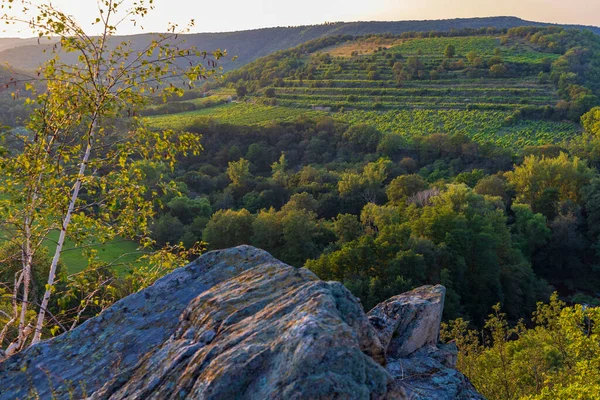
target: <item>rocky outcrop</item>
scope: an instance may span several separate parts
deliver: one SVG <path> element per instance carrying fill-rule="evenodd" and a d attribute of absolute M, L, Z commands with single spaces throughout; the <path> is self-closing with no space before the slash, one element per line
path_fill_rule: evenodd
<path fill-rule="evenodd" d="M 457 350 L 454 345 L 438 346 L 440 327 L 442 316 L 446 289 L 440 285 L 435 286 L 424 286 L 394 297 L 378 305 L 367 314 L 371 324 L 377 333 L 386 353 L 386 370 L 391 376 L 391 382 L 385 397 L 389 399 L 478 399 L 482 398 L 463 375 L 455 369 L 456 364 Z"/>
<path fill-rule="evenodd" d="M 181 315 L 180 323 L 172 336 L 134 368 L 123 372 L 117 379 L 94 394 L 93 399 L 121 399 L 128 398 L 165 399 L 175 395 L 179 398 L 210 398 L 214 399 L 249 398 L 263 399 L 274 398 L 321 398 L 333 393 L 347 397 L 352 396 L 366 398 L 373 394 L 382 396 L 386 391 L 387 379 L 386 372 L 373 358 L 383 361 L 383 349 L 357 302 L 341 284 L 321 282 L 309 271 L 275 263 L 265 263 L 215 286 L 193 300 Z"/>
<path fill-rule="evenodd" d="M 68 333 L 37 345 L 0 363 L 0 399 L 28 398 L 32 394 L 44 399 L 53 395 L 57 398 L 126 399 L 326 399 L 480 398 L 466 378 L 454 369 L 456 351 L 450 347 L 438 347 L 437 342 L 445 288 L 429 286 L 392 298 L 365 314 L 358 300 L 338 282 L 322 282 L 310 271 L 285 265 L 265 252 L 248 246 L 208 253 L 193 263 L 170 274 L 151 287 L 120 301 L 100 315 Z"/>
<path fill-rule="evenodd" d="M 388 357 L 397 358 L 408 356 L 426 345 L 436 345 L 439 338 L 439 333 L 443 310 L 445 294 L 445 288 L 440 285 L 434 286 L 424 286 L 414 290 L 394 297 L 378 305 L 367 314 L 371 323 L 376 330 L 382 344 L 386 349 Z"/>

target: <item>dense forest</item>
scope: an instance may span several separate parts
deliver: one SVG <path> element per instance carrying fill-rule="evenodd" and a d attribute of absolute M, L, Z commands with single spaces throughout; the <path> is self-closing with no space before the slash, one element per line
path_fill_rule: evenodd
<path fill-rule="evenodd" d="M 516 320 L 532 310 L 536 301 L 550 295 L 549 283 L 560 287 L 565 294 L 584 296 L 597 292 L 595 245 L 599 239 L 595 227 L 597 171 L 582 156 L 589 160 L 584 150 L 597 146 L 595 134 L 590 132 L 569 147 L 551 146 L 526 148 L 514 160 L 508 151 L 474 143 L 465 136 L 437 134 L 407 144 L 388 139 L 369 125 L 347 126 L 325 117 L 315 121 L 303 120 L 262 129 L 237 129 L 226 125 L 202 126 L 197 122 L 188 129 L 205 132 L 203 161 L 187 159 L 180 166 L 190 166 L 177 177 L 183 196 L 163 199 L 164 213 L 156 221 L 153 231 L 158 243 L 183 241 L 187 246 L 202 238 L 214 249 L 248 243 L 261 247 L 293 265 L 305 265 L 325 279 L 341 280 L 357 294 L 368 308 L 393 294 L 419 284 L 441 282 L 450 288 L 448 317 L 466 316 L 481 323 L 495 302 L 502 301 L 510 317 Z"/>
<path fill-rule="evenodd" d="M 464 317 L 480 327 L 493 305 L 500 301 L 513 322 L 532 312 L 538 300 L 547 299 L 554 288 L 570 299 L 593 302 L 600 286 L 596 278 L 598 232 L 594 229 L 598 158 L 595 154 L 597 109 L 587 112 L 597 104 L 600 39 L 590 33 L 552 28 L 516 28 L 508 30 L 483 29 L 424 34 L 412 33 L 363 39 L 375 43 L 368 55 L 332 58 L 326 50 L 357 42 L 351 37 L 341 36 L 322 39 L 262 59 L 226 76 L 225 82 L 259 104 L 246 106 L 261 109 L 260 102 L 272 100 L 293 110 L 303 106 L 279 99 L 280 88 L 318 82 L 316 74 L 327 74 L 354 59 L 362 62 L 363 73 L 372 74 L 373 58 L 387 60 L 390 77 L 397 87 L 434 81 L 433 72 L 457 81 L 474 74 L 499 86 L 511 78 L 544 80 L 531 85 L 554 85 L 556 92 L 545 105 L 517 104 L 507 111 L 505 124 L 538 119 L 557 126 L 567 119 L 584 124 L 574 135 L 550 138 L 543 136 L 526 146 L 458 132 L 415 135 L 384 131 L 381 125 L 343 119 L 343 114 L 323 115 L 309 112 L 286 121 L 247 125 L 203 115 L 182 126 L 183 131 L 202 133 L 204 151 L 199 157 L 183 160 L 173 178 L 179 183 L 182 196 L 162 199 L 163 206 L 152 230 L 158 243 L 176 243 L 180 241 L 189 246 L 202 238 L 211 249 L 251 243 L 296 266 L 307 266 L 323 278 L 343 281 L 369 308 L 385 298 L 419 284 L 440 282 L 449 288 L 447 318 Z M 477 48 L 488 35 L 501 35 L 512 50 L 498 42 L 493 49 Z M 398 50 L 381 48 L 374 40 L 405 40 Z M 401 97 L 402 104 L 382 102 L 382 107 L 396 110 L 417 105 Z M 365 105 L 371 104 L 378 89 L 367 88 Z M 473 101 L 454 107 L 464 113 L 472 112 Z M 417 44 L 416 56 L 404 56 L 402 49 Z M 502 65 L 505 77 L 493 78 L 495 66 Z M 436 70 L 410 68 L 440 62 Z M 537 53 L 522 49 L 524 42 L 536 47 Z M 427 46 L 443 49 L 434 58 Z M 343 72 L 335 73 L 332 80 L 338 83 Z M 459 62 L 464 67 L 444 68 Z M 457 38 L 458 42 L 436 42 Z M 480 96 L 489 98 L 491 89 Z M 351 107 L 361 108 L 360 100 Z M 468 46 L 461 39 L 469 36 Z"/>

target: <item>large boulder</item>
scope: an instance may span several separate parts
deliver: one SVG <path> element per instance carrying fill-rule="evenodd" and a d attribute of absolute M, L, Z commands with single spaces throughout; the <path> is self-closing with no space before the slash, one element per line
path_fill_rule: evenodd
<path fill-rule="evenodd" d="M 375 361 L 373 357 L 383 361 L 383 349 L 356 299 L 338 282 L 328 283 L 320 281 L 310 271 L 272 263 L 259 266 L 215 286 L 193 300 L 181 315 L 180 322 L 174 334 L 136 367 L 123 372 L 112 382 L 93 395 L 92 399 L 123 399 L 128 398 L 165 399 L 175 395 L 179 398 L 223 399 L 244 398 L 268 399 L 321 398 L 335 394 L 339 396 L 365 398 L 384 395 L 387 389 L 388 375 L 384 368 Z"/>
<path fill-rule="evenodd" d="M 0 399 L 48 398 L 135 399 L 316 399 L 481 398 L 463 375 L 454 369 L 455 348 L 438 349 L 439 320 L 443 306 L 443 287 L 423 287 L 404 297 L 398 296 L 377 307 L 367 316 L 356 298 L 338 282 L 321 282 L 312 272 L 283 264 L 265 252 L 248 246 L 208 253 L 193 263 L 170 274 L 151 287 L 127 298 L 70 332 L 32 347 L 0 363 Z"/>
<path fill-rule="evenodd" d="M 194 262 L 160 279 L 152 286 L 118 302 L 97 317 L 89 320 L 74 330 L 50 340 L 41 343 L 0 363 L 0 399 L 23 398 L 32 385 L 42 398 L 48 398 L 50 381 L 58 393 L 70 390 L 69 386 L 77 388 L 85 387 L 87 393 L 93 393 L 113 377 L 117 371 L 134 367 L 145 354 L 165 342 L 174 333 L 179 321 L 179 317 L 190 301 L 211 287 L 258 265 L 266 263 L 280 263 L 266 252 L 250 247 L 240 247 L 221 252 L 207 253 Z"/>

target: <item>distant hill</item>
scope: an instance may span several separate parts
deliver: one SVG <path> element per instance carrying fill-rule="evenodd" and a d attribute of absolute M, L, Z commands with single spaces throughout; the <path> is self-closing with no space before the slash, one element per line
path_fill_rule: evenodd
<path fill-rule="evenodd" d="M 0 51 L 3 51 L 19 47 L 26 46 L 35 45 L 39 42 L 37 38 L 25 38 L 27 39 L 19 38 L 0 38 Z"/>
<path fill-rule="evenodd" d="M 600 56 L 600 37 L 588 31 L 550 27 L 488 28 L 450 32 L 404 33 L 400 35 L 338 35 L 315 39 L 296 47 L 268 55 L 227 74 L 225 80 L 229 93 L 221 88 L 197 99 L 185 98 L 148 111 L 152 126 L 163 129 L 186 129 L 195 118 L 207 118 L 231 125 L 270 124 L 274 121 L 291 121 L 303 114 L 317 117 L 325 115 L 352 125 L 362 123 L 374 126 L 381 132 L 393 132 L 405 140 L 437 133 L 464 134 L 479 142 L 490 142 L 500 147 L 513 148 L 550 144 L 568 140 L 580 133 L 579 118 L 591 108 L 600 104 L 600 84 L 597 79 Z M 224 105 L 226 95 L 237 102 Z M 239 99 L 232 98 L 234 88 Z"/>
<path fill-rule="evenodd" d="M 600 35 L 600 27 L 576 25 L 562 25 L 528 21 L 514 17 L 489 17 L 479 18 L 415 21 L 379 22 L 344 22 L 309 26 L 269 28 L 225 33 L 205 33 L 185 35 L 187 42 L 203 50 L 225 49 L 232 56 L 239 56 L 235 62 L 225 61 L 221 64 L 227 70 L 238 68 L 252 61 L 277 51 L 287 49 L 317 38 L 336 35 L 357 35 L 389 33 L 396 34 L 413 31 L 421 32 L 432 31 L 449 31 L 453 29 L 490 27 L 499 28 L 507 28 L 523 26 L 562 26 L 566 28 L 587 29 Z M 42 51 L 49 46 L 47 44 L 37 45 L 37 39 L 12 40 L 5 43 L 0 39 L 0 62 L 6 62 L 18 68 L 29 70 L 34 69 L 49 56 Z M 120 39 L 129 40 L 136 46 L 142 47 L 151 38 L 150 34 L 119 37 Z"/>

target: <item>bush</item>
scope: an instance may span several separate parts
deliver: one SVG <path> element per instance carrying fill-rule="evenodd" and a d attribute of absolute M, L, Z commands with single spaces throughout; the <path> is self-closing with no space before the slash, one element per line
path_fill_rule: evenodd
<path fill-rule="evenodd" d="M 247 209 L 243 209 L 239 211 L 229 210 L 220 210 L 211 217 L 203 233 L 203 240 L 207 242 L 210 249 L 219 249 L 233 247 L 244 244 L 250 244 L 250 239 L 252 236 L 252 225 L 254 218 Z"/>
<path fill-rule="evenodd" d="M 273 88 L 267 88 L 265 91 L 265 95 L 267 98 L 271 98 L 275 97 L 275 89 Z"/>
<path fill-rule="evenodd" d="M 508 70 L 504 64 L 500 63 L 501 64 L 495 64 L 490 67 L 490 75 L 493 77 L 500 78 L 498 77 L 503 77 L 507 74 Z"/>
<path fill-rule="evenodd" d="M 380 75 L 379 72 L 375 71 L 371 71 L 370 73 L 369 71 L 368 78 L 370 80 L 378 80 L 380 79 Z"/>
<path fill-rule="evenodd" d="M 177 244 L 184 233 L 184 226 L 178 218 L 169 214 L 164 214 L 155 222 L 152 230 L 154 239 L 155 239 L 158 245 L 162 246 L 168 243 L 173 244 Z"/>
<path fill-rule="evenodd" d="M 343 139 L 354 148 L 354 150 L 360 153 L 371 152 L 375 151 L 379 142 L 381 134 L 376 128 L 371 125 L 360 124 L 350 126 L 348 129 L 343 135 Z"/>
<path fill-rule="evenodd" d="M 239 98 L 242 98 L 246 96 L 248 92 L 247 87 L 244 85 L 238 85 L 236 88 L 236 93 Z"/>

